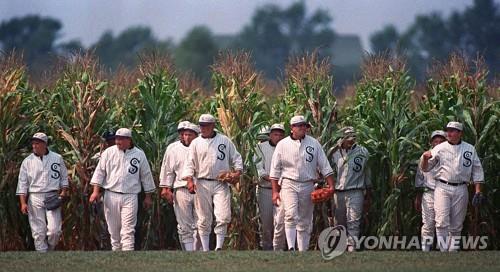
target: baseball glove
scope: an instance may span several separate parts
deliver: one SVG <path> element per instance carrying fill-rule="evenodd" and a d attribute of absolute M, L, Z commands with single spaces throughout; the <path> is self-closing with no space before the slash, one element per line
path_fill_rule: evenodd
<path fill-rule="evenodd" d="M 233 185 L 239 182 L 239 176 L 237 172 L 225 171 L 218 174 L 217 179 L 221 182 L 225 182 Z"/>
<path fill-rule="evenodd" d="M 311 198 L 313 203 L 321 203 L 329 200 L 332 196 L 332 191 L 328 188 L 318 188 L 320 189 L 315 189 L 311 194 Z"/>
<path fill-rule="evenodd" d="M 61 199 L 63 198 L 56 194 L 54 195 L 49 196 L 44 200 L 45 208 L 48 210 L 54 210 L 58 208 L 62 205 L 63 200 Z"/>

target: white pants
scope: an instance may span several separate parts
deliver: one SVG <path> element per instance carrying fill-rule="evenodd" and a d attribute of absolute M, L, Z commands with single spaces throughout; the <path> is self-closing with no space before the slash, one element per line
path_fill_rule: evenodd
<path fill-rule="evenodd" d="M 274 206 L 273 209 L 274 228 L 273 239 L 273 249 L 276 250 L 282 250 L 286 249 L 287 243 L 286 244 L 285 225 L 284 227 L 285 214 L 283 204 L 279 205 L 281 206 Z"/>
<path fill-rule="evenodd" d="M 426 190 L 422 195 L 421 210 L 422 208 L 422 222 L 423 224 L 421 230 L 422 246 L 427 245 L 431 246 L 433 243 L 435 232 L 435 221 L 434 198 L 434 190 Z"/>
<path fill-rule="evenodd" d="M 108 226 L 108 230 L 110 234 L 112 250 L 117 251 L 121 250 L 126 251 L 134 250 L 134 241 L 135 227 L 137 222 L 138 202 L 138 194 L 122 194 L 109 191 L 106 191 L 104 195 L 104 210 L 106 221 Z"/>
<path fill-rule="evenodd" d="M 189 193 L 188 189 L 184 187 L 174 189 L 174 202 L 173 206 L 177 222 L 177 228 L 179 236 L 180 242 L 184 244 L 189 243 L 196 244 L 197 229 L 196 224 L 197 218 L 195 210 L 194 198 L 195 200 L 194 194 Z"/>
<path fill-rule="evenodd" d="M 257 194 L 258 213 L 260 218 L 260 245 L 263 250 L 273 250 L 273 231 L 274 227 L 273 220 L 274 206 L 272 202 L 272 188 L 263 188 L 258 186 L 256 194 Z"/>
<path fill-rule="evenodd" d="M 284 207 L 285 217 L 285 231 L 287 235 L 296 231 L 298 251 L 306 251 L 309 247 L 310 234 L 312 230 L 312 226 L 314 206 L 311 199 L 311 193 L 314 189 L 314 184 L 311 182 L 298 182 L 284 179 L 282 183 L 281 193 L 282 203 Z M 287 237 L 288 246 L 295 248 L 293 238 Z"/>
<path fill-rule="evenodd" d="M 45 207 L 44 200 L 51 195 L 57 194 L 57 192 L 51 192 L 49 193 L 30 193 L 28 200 L 28 216 L 33 238 L 34 240 L 35 249 L 40 252 L 45 252 L 48 250 L 53 250 L 56 246 L 62 233 L 61 226 L 62 228 L 61 207 L 54 210 L 47 210 Z"/>
<path fill-rule="evenodd" d="M 335 208 L 334 217 L 335 221 L 335 225 L 342 225 L 346 227 L 347 232 L 348 236 L 347 240 L 347 244 L 356 248 L 355 242 L 355 238 L 359 238 L 360 230 L 360 225 L 362 217 L 363 208 L 364 196 L 363 190 L 348 190 L 346 191 L 336 191 L 334 197 Z"/>
<path fill-rule="evenodd" d="M 452 241 L 460 239 L 463 224 L 466 214 L 468 202 L 468 193 L 467 186 L 465 185 L 454 186 L 441 183 L 437 180 L 434 195 L 435 220 L 436 226 L 436 232 L 439 246 L 441 251 L 455 251 L 460 248 Z"/>
<path fill-rule="evenodd" d="M 213 214 L 215 215 L 216 225 L 213 232 L 218 235 L 226 235 L 227 227 L 231 220 L 231 195 L 229 185 L 222 182 L 199 179 L 196 184 L 197 190 L 195 196 L 195 208 L 198 219 L 197 224 L 200 236 L 210 235 L 213 221 Z"/>

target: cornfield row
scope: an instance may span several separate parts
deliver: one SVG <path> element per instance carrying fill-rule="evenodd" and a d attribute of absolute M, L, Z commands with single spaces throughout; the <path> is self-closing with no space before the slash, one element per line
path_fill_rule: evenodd
<path fill-rule="evenodd" d="M 201 113 L 210 112 L 220 119 L 219 129 L 234 141 L 244 160 L 245 172 L 242 181 L 233 188 L 232 200 L 233 218 L 229 230 L 228 247 L 235 249 L 256 249 L 258 244 L 258 226 L 255 195 L 256 171 L 252 161 L 257 133 L 261 127 L 276 122 L 286 123 L 294 114 L 304 114 L 312 124 L 311 134 L 323 144 L 325 151 L 331 152 L 339 136 L 339 128 L 349 125 L 359 130 L 359 142 L 369 149 L 374 189 L 374 201 L 364 220 L 363 229 L 366 235 L 418 235 L 420 226 L 420 215 L 411 207 L 416 193 L 413 182 L 418 157 L 428 146 L 428 136 L 432 130 L 441 129 L 450 120 L 460 120 L 465 126 L 465 140 L 475 145 L 480 155 L 485 170 L 487 203 L 479 209 L 469 208 L 464 234 L 489 235 L 491 248 L 500 248 L 500 239 L 496 231 L 500 226 L 500 191 L 499 168 L 500 161 L 499 86 L 487 81 L 488 71 L 480 59 L 472 62 L 459 55 L 450 56 L 449 62 L 434 64 L 424 91 L 416 92 L 415 80 L 410 77 L 403 59 L 391 56 L 367 56 L 362 68 L 362 78 L 354 87 L 356 93 L 340 106 L 332 92 L 334 83 L 329 60 L 319 59 L 316 53 L 291 58 L 281 81 L 283 93 L 276 97 L 265 96 L 265 83 L 260 73 L 254 69 L 250 54 L 243 52 L 220 54 L 211 68 L 213 96 L 204 96 L 193 78 L 177 72 L 168 57 L 157 54 L 145 55 L 137 71 L 122 73 L 110 78 L 91 55 L 77 55 L 61 61 L 47 78 L 49 82 L 46 86 L 31 86 L 21 57 L 13 53 L 0 56 L 0 250 L 23 250 L 32 248 L 31 235 L 26 217 L 20 214 L 15 194 L 18 170 L 23 159 L 30 151 L 29 139 L 35 131 L 44 131 L 51 136 L 50 148 L 64 156 L 69 171 L 71 188 L 71 198 L 63 207 L 63 235 L 58 248 L 70 250 L 93 250 L 102 248 L 100 218 L 88 203 L 89 183 L 96 163 L 92 158 L 100 149 L 100 135 L 106 130 L 128 127 L 134 130 L 134 141 L 148 156 L 157 184 L 163 152 L 167 145 L 176 139 L 176 122 L 185 119 L 195 121 Z M 156 195 L 154 207 L 149 211 L 140 211 L 136 247 L 142 249 L 179 249 L 176 233 L 175 218 L 172 207 Z M 329 223 L 330 205 L 316 206 L 313 238 Z"/>

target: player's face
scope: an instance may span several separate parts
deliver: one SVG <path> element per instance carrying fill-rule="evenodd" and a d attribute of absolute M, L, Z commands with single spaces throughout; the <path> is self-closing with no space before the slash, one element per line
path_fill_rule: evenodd
<path fill-rule="evenodd" d="M 129 149 L 132 145 L 132 139 L 128 137 L 116 136 L 115 139 L 115 143 L 120 150 L 125 150 Z"/>
<path fill-rule="evenodd" d="M 269 136 L 271 142 L 275 145 L 281 140 L 284 138 L 284 132 L 278 129 L 273 129 L 275 130 L 272 130 Z"/>
<path fill-rule="evenodd" d="M 305 123 L 300 123 L 302 124 L 298 124 L 292 125 L 292 128 L 291 128 L 294 138 L 303 138 L 306 133 L 307 128 L 307 124 Z"/>
<path fill-rule="evenodd" d="M 355 143 L 355 138 L 351 138 L 353 137 L 346 139 L 342 142 L 342 148 L 345 149 L 350 149 Z"/>
<path fill-rule="evenodd" d="M 211 137 L 213 133 L 215 127 L 215 123 L 201 123 L 199 124 L 201 132 L 201 133 L 203 137 Z"/>
<path fill-rule="evenodd" d="M 34 153 L 38 156 L 41 156 L 45 154 L 47 149 L 47 145 L 45 142 L 38 140 L 32 140 L 31 145 L 32 143 L 32 147 L 33 153 Z"/>
<path fill-rule="evenodd" d="M 107 139 L 106 142 L 105 148 L 111 147 L 111 146 L 115 145 L 115 138 L 109 138 L 111 139 Z"/>
<path fill-rule="evenodd" d="M 436 136 L 432 139 L 431 144 L 431 145 L 433 148 L 439 144 L 447 140 L 443 137 L 439 136 Z"/>
<path fill-rule="evenodd" d="M 181 134 L 182 140 L 185 145 L 189 146 L 193 140 L 197 137 L 197 134 L 194 132 L 190 130 L 184 130 Z"/>
<path fill-rule="evenodd" d="M 450 128 L 448 128 L 447 131 L 447 136 L 449 141 L 453 144 L 457 144 L 460 142 L 462 134 L 462 131 L 456 129 Z"/>

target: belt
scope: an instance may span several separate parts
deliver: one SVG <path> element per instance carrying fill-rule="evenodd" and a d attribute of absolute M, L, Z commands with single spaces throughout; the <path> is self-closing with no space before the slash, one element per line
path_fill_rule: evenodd
<path fill-rule="evenodd" d="M 281 178 L 284 179 L 286 179 L 292 181 L 302 183 L 310 182 L 314 182 L 318 180 L 314 179 L 312 179 L 304 181 L 301 181 L 285 177 Z"/>
<path fill-rule="evenodd" d="M 335 189 L 336 192 L 345 192 L 350 191 L 361 190 L 365 190 L 365 188 L 354 188 L 350 189 L 346 189 L 342 190 Z"/>
<path fill-rule="evenodd" d="M 466 184 L 466 182 L 459 182 L 457 183 L 453 182 L 449 182 L 439 179 L 438 180 L 438 181 L 444 184 L 450 185 L 453 186 L 457 186 Z"/>
<path fill-rule="evenodd" d="M 218 181 L 218 179 L 208 178 L 196 178 L 199 180 L 215 181 Z"/>
<path fill-rule="evenodd" d="M 267 189 L 271 190 L 273 188 L 271 187 L 266 187 L 259 185 L 257 186 L 262 189 Z"/>
<path fill-rule="evenodd" d="M 128 193 L 118 192 L 107 189 L 104 191 L 107 191 L 118 194 L 123 194 L 121 195 L 126 194 L 137 194 L 135 193 Z"/>
<path fill-rule="evenodd" d="M 49 193 L 56 193 L 59 191 L 57 190 L 51 190 L 53 191 L 39 192 L 27 192 L 30 194 L 35 194 L 40 193 L 38 194 Z"/>

